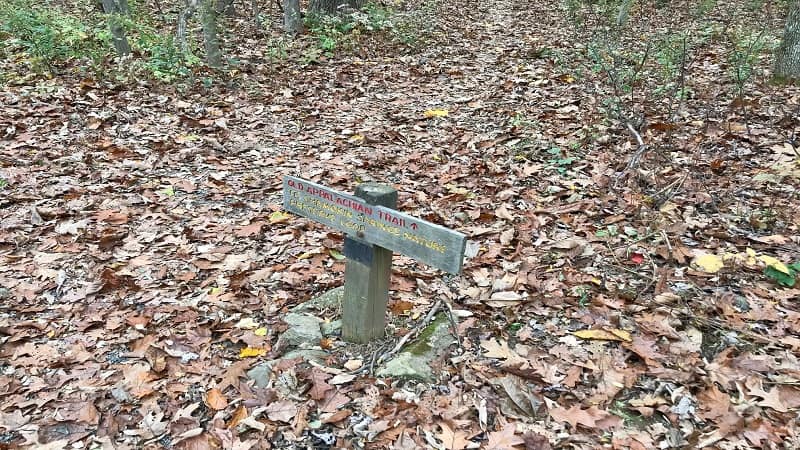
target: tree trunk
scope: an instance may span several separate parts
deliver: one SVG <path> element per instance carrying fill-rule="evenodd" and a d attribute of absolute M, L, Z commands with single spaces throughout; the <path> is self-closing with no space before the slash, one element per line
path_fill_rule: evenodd
<path fill-rule="evenodd" d="M 189 18 L 193 15 L 197 8 L 197 0 L 186 0 L 186 6 L 180 13 L 178 19 L 177 39 L 181 53 L 186 54 L 188 50 L 186 37 L 188 22 Z"/>
<path fill-rule="evenodd" d="M 113 44 L 118 55 L 125 56 L 131 54 L 131 49 L 125 33 L 124 27 L 122 25 L 122 16 L 128 14 L 128 7 L 127 0 L 102 0 L 102 4 L 104 11 L 108 16 L 108 24 L 113 40 Z"/>
<path fill-rule="evenodd" d="M 217 20 L 218 14 L 214 4 L 214 0 L 202 0 L 201 10 L 201 20 L 203 33 L 204 45 L 206 53 L 206 60 L 209 67 L 218 68 L 222 66 L 222 54 L 220 46 Z"/>
<path fill-rule="evenodd" d="M 300 8 L 300 0 L 283 0 L 284 26 L 284 31 L 288 33 L 299 34 L 303 32 L 303 23 Z"/>
<path fill-rule="evenodd" d="M 312 12 L 317 13 L 330 14 L 330 15 L 342 13 L 348 10 L 358 10 L 362 8 L 364 4 L 364 0 L 311 0 L 311 4 L 310 8 Z"/>
<path fill-rule="evenodd" d="M 776 53 L 776 57 L 774 70 L 774 74 L 777 78 L 792 79 L 800 79 L 800 0 L 793 0 L 790 4 L 782 42 Z"/>

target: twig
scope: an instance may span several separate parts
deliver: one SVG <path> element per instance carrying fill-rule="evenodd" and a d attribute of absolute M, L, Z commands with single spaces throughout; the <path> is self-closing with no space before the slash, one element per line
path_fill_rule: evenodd
<path fill-rule="evenodd" d="M 393 349 L 381 355 L 377 362 L 379 364 L 400 351 L 407 341 L 418 335 L 425 326 L 429 323 L 433 316 L 437 313 L 441 306 L 443 300 L 438 300 L 431 309 L 424 319 L 420 322 L 408 333 L 400 339 Z"/>
<path fill-rule="evenodd" d="M 463 347 L 461 339 L 458 333 L 457 324 L 455 320 L 453 312 L 452 307 L 448 301 L 443 301 L 447 309 L 447 315 L 449 320 L 453 335 L 456 339 L 457 344 L 460 350 L 463 350 Z"/>
<path fill-rule="evenodd" d="M 626 122 L 626 126 L 629 131 L 636 140 L 638 144 L 638 148 L 637 149 L 632 156 L 627 165 L 626 170 L 631 170 L 638 166 L 640 160 L 647 148 L 641 136 L 637 130 L 633 126 L 630 122 Z"/>

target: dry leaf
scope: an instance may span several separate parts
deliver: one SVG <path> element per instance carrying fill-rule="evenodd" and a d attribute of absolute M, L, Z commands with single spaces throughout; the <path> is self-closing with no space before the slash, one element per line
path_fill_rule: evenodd
<path fill-rule="evenodd" d="M 442 109 L 429 109 L 424 112 L 423 115 L 426 118 L 431 118 L 444 117 L 448 116 L 449 112 L 448 110 Z"/>
<path fill-rule="evenodd" d="M 500 238 L 500 243 L 505 246 L 505 245 L 509 245 L 513 240 L 515 235 L 516 230 L 513 228 L 509 228 L 501 233 Z"/>
<path fill-rule="evenodd" d="M 236 427 L 243 420 L 248 417 L 248 410 L 244 405 L 240 405 L 233 413 L 228 423 L 227 422 L 226 428 L 231 429 Z"/>
<path fill-rule="evenodd" d="M 211 388 L 207 393 L 206 398 L 206 405 L 210 408 L 216 410 L 221 410 L 226 408 L 228 404 L 227 400 L 220 390 L 215 388 Z"/>
<path fill-rule="evenodd" d="M 525 443 L 523 437 L 515 435 L 516 427 L 513 423 L 509 423 L 504 426 L 502 430 L 490 433 L 489 434 L 487 443 L 485 449 L 490 450 L 516 450 L 515 446 Z"/>
<path fill-rule="evenodd" d="M 346 361 L 343 366 L 347 369 L 347 370 L 352 371 L 356 370 L 362 367 L 363 363 L 362 360 L 354 359 Z"/>
<path fill-rule="evenodd" d="M 464 450 L 471 442 L 467 439 L 468 435 L 464 432 L 459 430 L 453 430 L 446 422 L 442 422 L 439 424 L 443 431 L 435 436 L 441 440 L 446 450 Z"/>
<path fill-rule="evenodd" d="M 692 264 L 695 268 L 707 273 L 715 273 L 724 267 L 724 263 L 720 257 L 712 254 L 702 254 L 697 256 L 693 259 Z"/>
<path fill-rule="evenodd" d="M 240 350 L 239 358 L 244 358 L 261 356 L 267 353 L 267 350 L 263 348 L 259 348 L 245 347 Z"/>
<path fill-rule="evenodd" d="M 487 352 L 482 355 L 491 358 L 505 359 L 510 362 L 519 361 L 524 361 L 524 359 L 517 353 L 509 348 L 507 341 L 492 339 L 480 342 L 481 347 Z"/>
<path fill-rule="evenodd" d="M 573 332 L 572 334 L 583 339 L 590 339 L 601 340 L 630 342 L 632 341 L 630 333 L 626 331 L 617 329 L 595 329 L 591 330 L 581 330 Z"/>
<path fill-rule="evenodd" d="M 270 420 L 290 423 L 294 417 L 298 412 L 298 407 L 294 402 L 287 400 L 283 400 L 272 403 L 266 407 L 265 412 Z"/>

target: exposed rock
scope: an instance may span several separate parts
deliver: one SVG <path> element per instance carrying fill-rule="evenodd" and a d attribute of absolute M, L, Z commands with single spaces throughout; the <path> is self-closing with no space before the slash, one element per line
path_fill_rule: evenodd
<path fill-rule="evenodd" d="M 280 358 L 264 362 L 258 365 L 247 372 L 247 377 L 255 381 L 256 387 L 263 388 L 269 385 L 272 368 L 279 360 L 288 359 L 302 358 L 305 362 L 312 361 L 322 365 L 328 356 L 327 352 L 317 349 L 297 349 L 288 352 Z"/>
<path fill-rule="evenodd" d="M 322 350 L 316 349 L 298 349 L 289 352 L 284 355 L 281 359 L 290 359 L 301 358 L 305 361 L 312 361 L 321 365 L 323 365 L 328 356 L 328 353 Z"/>
<path fill-rule="evenodd" d="M 330 322 L 324 322 L 321 324 L 321 328 L 323 336 L 339 335 L 341 334 L 342 322 L 339 318 Z"/>
<path fill-rule="evenodd" d="M 320 330 L 320 320 L 315 317 L 303 314 L 293 313 L 289 313 L 283 319 L 289 326 L 287 330 L 280 336 L 276 345 L 281 351 L 297 348 L 309 348 L 317 346 L 322 338 L 322 334 Z"/>
<path fill-rule="evenodd" d="M 253 368 L 247 372 L 247 377 L 255 381 L 255 386 L 259 388 L 263 388 L 268 387 L 271 373 L 272 365 L 274 365 L 275 361 L 268 361 L 257 366 Z"/>
<path fill-rule="evenodd" d="M 292 312 L 298 312 L 319 311 L 327 309 L 331 309 L 340 310 L 344 291 L 344 286 L 340 286 L 321 294 L 320 295 L 292 308 Z"/>
<path fill-rule="evenodd" d="M 431 363 L 442 355 L 450 345 L 457 341 L 451 333 L 449 323 L 445 315 L 439 314 L 420 334 L 415 341 L 410 344 L 399 354 L 378 370 L 378 376 L 399 378 L 414 379 L 426 382 L 434 382 L 436 377 L 431 367 Z"/>

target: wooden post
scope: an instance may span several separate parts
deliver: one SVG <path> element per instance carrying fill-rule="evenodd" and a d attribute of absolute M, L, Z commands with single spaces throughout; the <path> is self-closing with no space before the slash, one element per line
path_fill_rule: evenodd
<path fill-rule="evenodd" d="M 391 269 L 392 251 L 382 247 L 368 243 L 352 236 L 346 236 L 344 246 L 344 254 L 346 258 L 344 295 L 343 300 L 342 325 L 343 338 L 349 342 L 365 343 L 382 338 L 384 334 L 389 285 Z M 365 200 L 368 204 L 379 205 L 394 209 L 397 203 L 397 191 L 390 186 L 376 183 L 363 183 L 356 188 L 355 196 Z"/>

